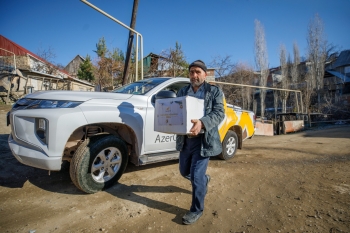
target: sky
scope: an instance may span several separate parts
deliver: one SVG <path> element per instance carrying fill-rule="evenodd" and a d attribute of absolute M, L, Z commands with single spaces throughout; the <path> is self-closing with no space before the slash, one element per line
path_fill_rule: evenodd
<path fill-rule="evenodd" d="M 350 49 L 350 0 L 178 0 L 139 0 L 135 30 L 143 36 L 144 56 L 150 53 L 160 54 L 165 50 L 175 47 L 176 42 L 180 43 L 188 63 L 200 59 L 209 64 L 217 57 L 223 57 L 230 56 L 232 63 L 243 62 L 255 67 L 254 50 L 254 20 L 259 20 L 264 27 L 268 53 L 268 62 L 270 68 L 279 66 L 279 55 L 280 45 L 285 44 L 288 53 L 293 54 L 293 43 L 297 43 L 301 56 L 305 56 L 307 49 L 307 26 L 317 13 L 324 23 L 325 35 L 328 42 L 336 46 L 338 51 Z M 85 56 L 89 55 L 93 60 L 98 57 L 94 51 L 100 38 L 104 37 L 108 49 L 118 48 L 126 51 L 129 31 L 84 3 L 78 0 L 0 0 L 0 34 L 34 53 L 51 48 L 56 56 L 52 62 L 65 66 L 77 55 Z M 133 0 L 90 0 L 89 2 L 125 24 L 130 25 L 133 4 Z"/>

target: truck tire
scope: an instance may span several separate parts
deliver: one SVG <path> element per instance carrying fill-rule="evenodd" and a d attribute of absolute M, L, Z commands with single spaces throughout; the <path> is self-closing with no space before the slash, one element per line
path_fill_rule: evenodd
<path fill-rule="evenodd" d="M 219 155 L 217 156 L 221 159 L 226 160 L 232 159 L 236 153 L 238 145 L 238 139 L 237 135 L 234 131 L 230 130 L 228 130 L 222 143 L 222 153 Z"/>
<path fill-rule="evenodd" d="M 119 138 L 112 135 L 99 135 L 85 140 L 78 148 L 71 161 L 70 168 L 70 177 L 74 184 L 81 190 L 87 193 L 95 193 L 109 187 L 119 180 L 125 170 L 128 161 L 127 148 L 124 142 Z"/>

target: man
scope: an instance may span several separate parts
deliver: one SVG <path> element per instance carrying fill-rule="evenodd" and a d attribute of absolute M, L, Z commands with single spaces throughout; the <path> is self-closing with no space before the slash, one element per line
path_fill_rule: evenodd
<path fill-rule="evenodd" d="M 183 88 L 178 92 L 177 96 L 193 96 L 204 100 L 204 116 L 200 119 L 192 119 L 191 121 L 193 124 L 189 135 L 177 135 L 176 144 L 176 149 L 180 151 L 179 162 L 179 169 L 182 176 L 190 180 L 192 185 L 192 203 L 189 211 L 183 216 L 182 223 L 188 225 L 194 223 L 202 216 L 204 208 L 204 201 L 210 179 L 206 172 L 210 156 L 215 156 L 221 153 L 222 149 L 220 138 L 218 131 L 218 126 L 224 118 L 223 95 L 222 91 L 217 87 L 209 84 L 205 81 L 207 74 L 207 68 L 204 62 L 199 59 L 189 65 L 190 80 L 191 84 Z"/>

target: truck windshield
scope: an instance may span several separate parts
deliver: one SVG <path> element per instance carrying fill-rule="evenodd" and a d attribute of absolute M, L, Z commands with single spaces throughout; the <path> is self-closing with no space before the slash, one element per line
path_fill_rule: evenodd
<path fill-rule="evenodd" d="M 112 92 L 117 93 L 133 94 L 138 95 L 143 95 L 148 92 L 155 87 L 165 81 L 169 79 L 167 78 L 149 78 L 125 85 L 112 91 Z"/>

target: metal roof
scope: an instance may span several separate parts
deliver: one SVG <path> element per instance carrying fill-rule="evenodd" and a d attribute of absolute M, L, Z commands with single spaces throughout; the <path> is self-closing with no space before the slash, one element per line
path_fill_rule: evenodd
<path fill-rule="evenodd" d="M 331 70 L 327 70 L 325 71 L 333 75 L 342 80 L 343 83 L 347 83 L 350 82 L 350 77 L 347 76 L 339 72 Z"/>
<path fill-rule="evenodd" d="M 95 87 L 95 85 L 85 80 L 83 80 L 76 78 L 68 76 L 70 77 L 64 79 L 73 80 L 80 83 L 93 87 Z"/>
<path fill-rule="evenodd" d="M 39 79 L 43 78 L 47 79 L 62 80 L 63 80 L 63 78 L 58 76 L 53 75 L 40 72 L 31 70 L 21 70 L 21 72 L 27 76 L 31 77 L 29 78 Z"/>
<path fill-rule="evenodd" d="M 335 62 L 331 64 L 327 67 L 326 66 L 327 71 L 329 69 L 333 69 L 339 67 L 350 65 L 350 50 L 345 50 L 341 52 Z"/>
<path fill-rule="evenodd" d="M 24 55 L 29 54 L 37 59 L 41 61 L 46 62 L 43 58 L 41 58 L 35 54 L 26 49 L 12 41 L 1 35 L 0 36 L 0 48 L 6 49 L 7 50 L 15 54 L 16 55 Z M 9 54 L 4 51 L 1 51 L 0 49 L 0 55 L 3 56 L 8 56 Z"/>

